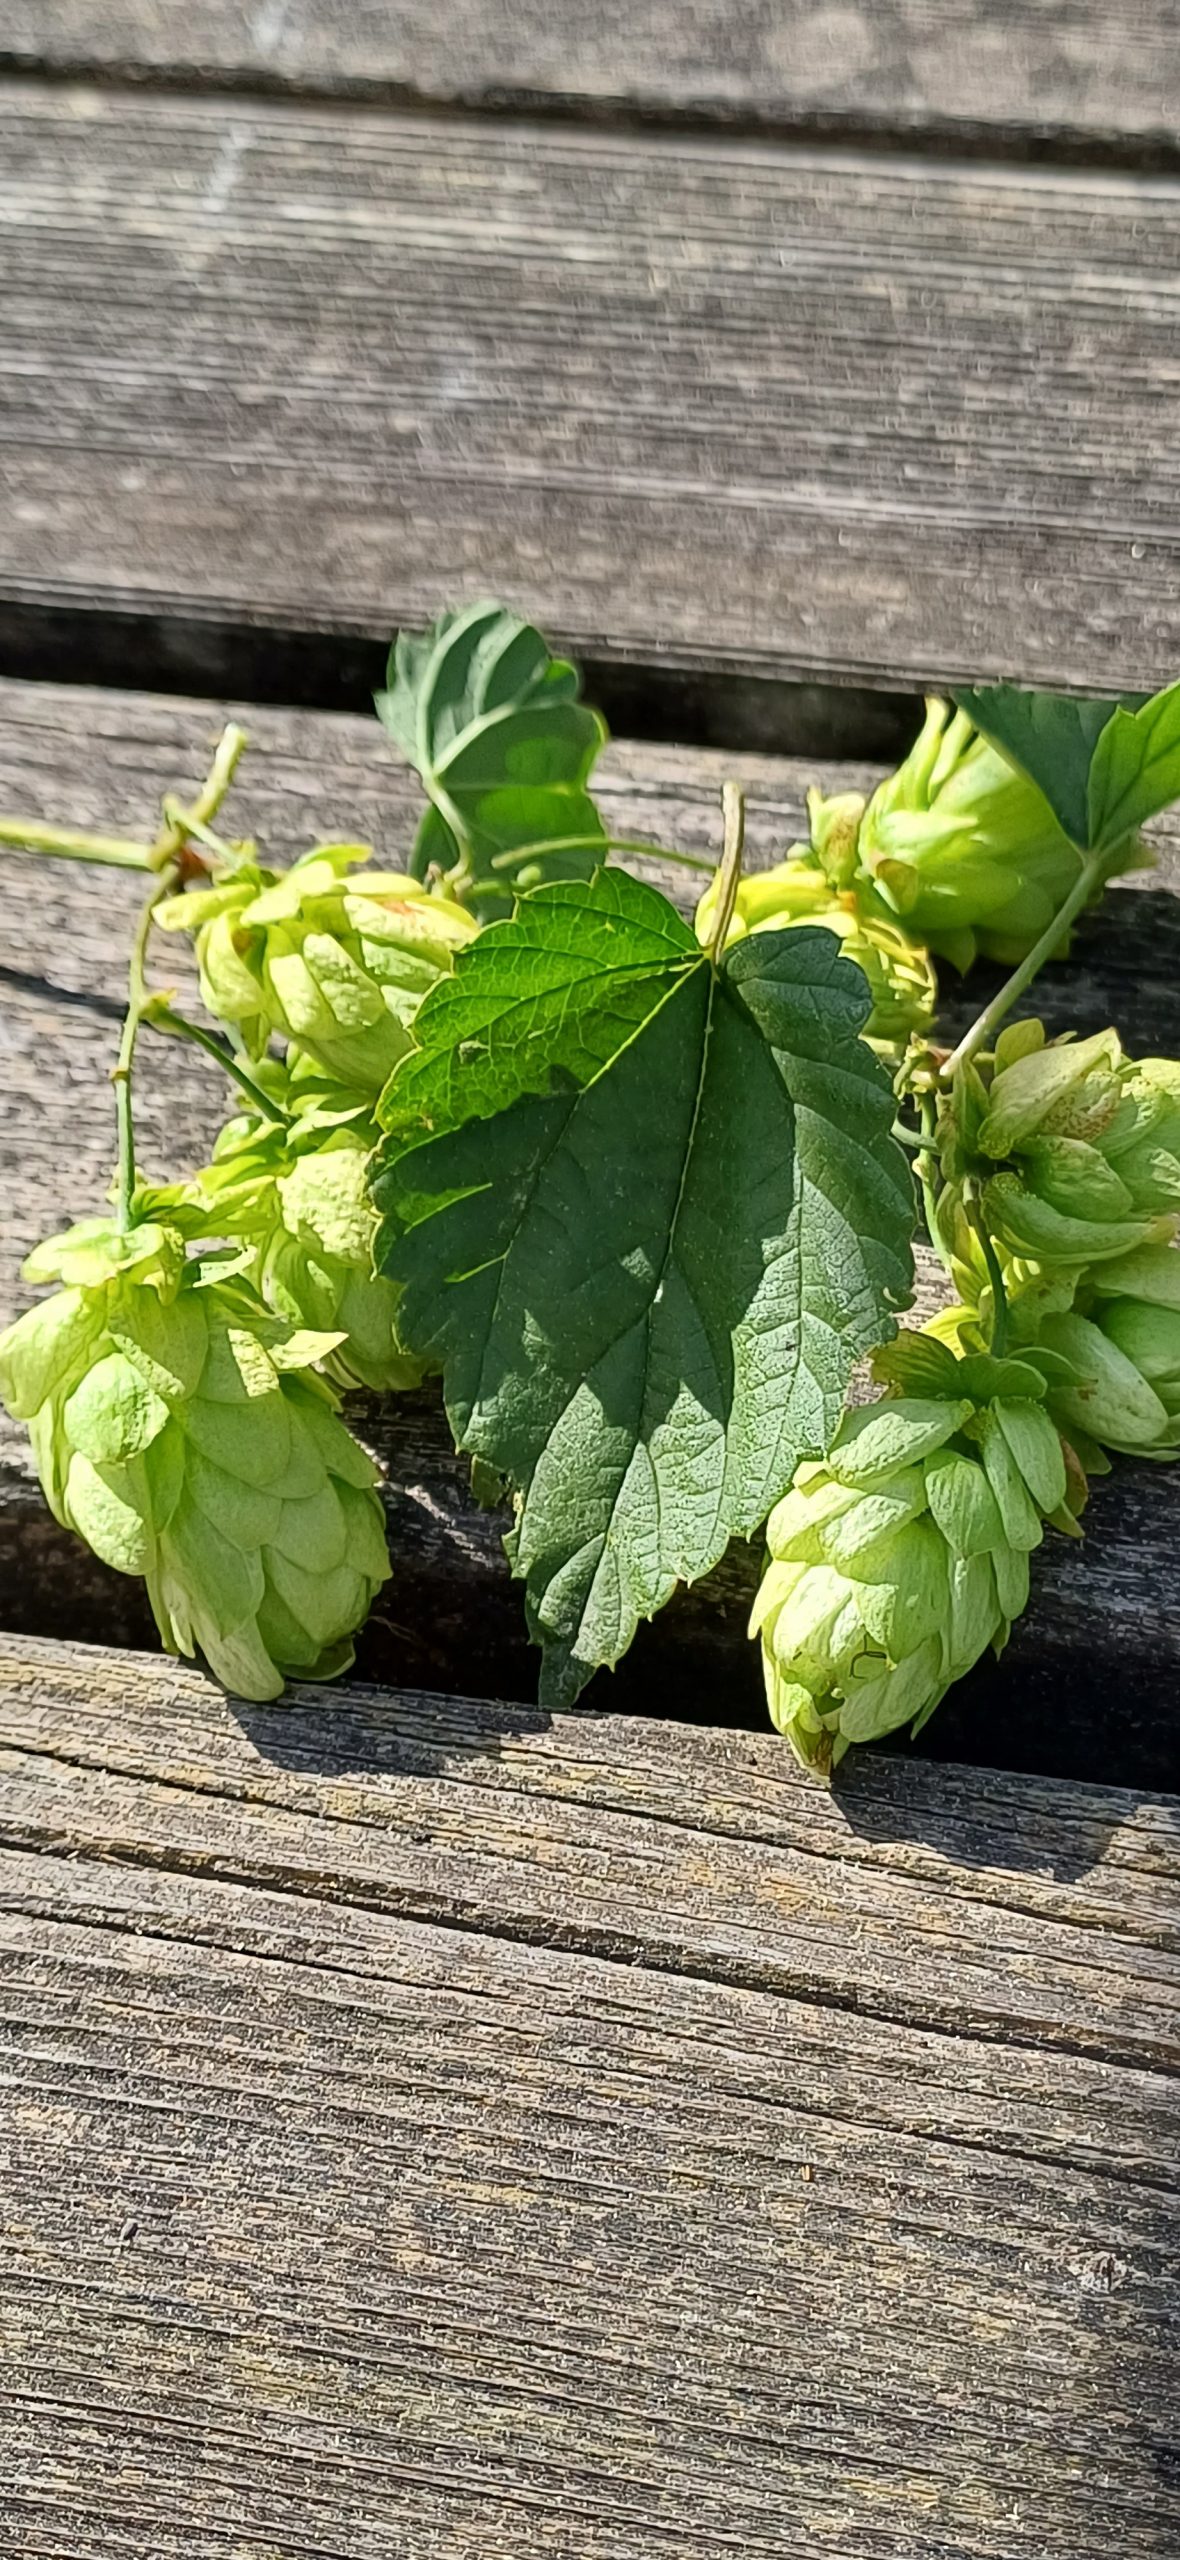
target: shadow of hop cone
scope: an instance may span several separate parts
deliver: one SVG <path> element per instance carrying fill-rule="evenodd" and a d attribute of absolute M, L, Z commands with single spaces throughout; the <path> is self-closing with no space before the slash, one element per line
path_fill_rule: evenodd
<path fill-rule="evenodd" d="M 277 1697 L 288 1678 L 326 1679 L 343 1671 L 353 1659 L 352 1639 L 389 1571 L 375 1468 L 340 1420 L 335 1393 L 313 1366 L 336 1347 L 337 1338 L 278 1323 L 243 1278 L 219 1276 L 218 1266 L 187 1260 L 177 1233 L 152 1221 L 121 1236 L 108 1221 L 94 1220 L 37 1249 L 25 1268 L 29 1279 L 64 1284 L 0 1335 L 0 1392 L 13 1415 L 27 1423 L 44 1490 L 55 1515 L 116 1571 L 144 1577 L 164 1645 L 178 1655 L 202 1655 L 226 1686 L 252 1701 Z"/>

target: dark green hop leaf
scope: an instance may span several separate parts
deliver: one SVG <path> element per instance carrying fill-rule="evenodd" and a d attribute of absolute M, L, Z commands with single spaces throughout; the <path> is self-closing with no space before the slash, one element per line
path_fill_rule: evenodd
<path fill-rule="evenodd" d="M 444 616 L 423 638 L 400 637 L 391 652 L 386 691 L 376 697 L 378 715 L 422 780 L 432 804 L 422 821 L 410 863 L 415 878 L 424 879 L 434 865 L 450 891 L 486 920 L 510 913 L 516 892 L 555 877 L 589 877 L 601 856 L 603 824 L 584 785 L 607 735 L 599 716 L 578 701 L 579 677 L 573 665 L 552 657 L 541 634 L 493 602 Z M 511 857 L 550 846 L 519 862 Z"/>
<path fill-rule="evenodd" d="M 715 965 L 665 899 L 621 872 L 601 872 L 592 883 L 554 883 L 523 902 L 516 918 L 483 934 L 416 1017 L 417 1051 L 391 1079 L 379 1114 L 389 1134 L 377 1161 L 378 1263 L 404 1286 L 401 1327 L 412 1348 L 441 1362 L 456 1443 L 512 1480 L 519 1503 L 510 1549 L 545 1656 L 541 1694 L 547 1704 L 569 1703 L 597 1665 L 617 1662 L 642 1618 L 715 1563 L 733 1535 L 753 1532 L 805 1457 L 828 1446 L 857 1354 L 888 1337 L 911 1286 L 912 1184 L 893 1136 L 891 1087 L 859 1034 L 869 1003 L 864 979 L 821 929 L 750 936 Z"/>
<path fill-rule="evenodd" d="M 1072 842 L 1085 852 L 1112 851 L 1180 796 L 1180 684 L 1150 696 L 1134 692 L 1111 698 L 1082 699 L 1000 685 L 955 691 L 955 700 L 992 744 L 1037 784 Z"/>

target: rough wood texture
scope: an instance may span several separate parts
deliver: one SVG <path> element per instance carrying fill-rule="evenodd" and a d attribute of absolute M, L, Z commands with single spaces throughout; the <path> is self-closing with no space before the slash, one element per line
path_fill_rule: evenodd
<path fill-rule="evenodd" d="M 0 2429 L 7 2523 L 22 2554 L 210 2560 L 231 2550 L 341 2560 L 719 2560 L 736 2549 L 768 2560 L 1086 2560 L 1167 2560 L 1180 2525 L 1174 2444 L 1176 2273 L 1174 2032 L 1174 1808 L 936 1771 L 865 1770 L 849 1810 L 807 1795 L 772 1743 L 499 1714 L 464 1702 L 340 1694 L 327 1715 L 271 1711 L 248 1739 L 206 1685 L 131 1659 L 5 1646 L 0 1707 L 0 2070 L 0 2312 L 7 2349 Z"/>
<path fill-rule="evenodd" d="M 1180 1618 L 1171 1560 L 1180 1523 L 1180 1478 L 1128 1465 L 1096 1495 L 1091 1536 L 1080 1550 L 1052 1538 L 1039 1557 L 1035 1603 L 999 1668 L 986 1668 L 942 1707 L 928 1743 L 937 1754 L 1156 1785 L 1180 1785 L 1180 1743 L 1175 1714 Z M 22 1303 L 19 1263 L 39 1235 L 100 1203 L 111 1163 L 109 1069 L 138 888 L 134 878 L 14 855 L 0 855 L 0 1061 L 7 1099 L 0 1149 L 0 1318 Z M 360 1419 L 385 1463 L 395 1578 L 369 1627 L 361 1657 L 366 1675 L 463 1690 L 473 1680 L 511 1697 L 533 1694 L 536 1665 L 500 1546 L 501 1522 L 474 1507 L 433 1389 Z M 211 705 L 36 687 L 0 687 L 0 810 L 149 834 L 161 792 L 199 779 L 221 716 Z M 414 796 L 374 722 L 243 710 L 257 743 L 244 766 L 233 821 L 281 858 L 320 835 L 367 834 L 387 860 L 405 844 Z M 612 1705 L 757 1726 L 764 1715 L 757 1661 L 743 1634 L 757 1560 L 739 1547 L 721 1570 L 643 1631 L 618 1676 L 601 1686 Z M 48 1518 L 19 1433 L 0 1416 L 0 1613 L 20 1630 L 147 1644 L 153 1634 L 140 1587 L 106 1572 Z M 1175 898 L 1162 887 L 1116 890 L 1082 937 L 1077 962 L 1042 981 L 1042 1000 L 1055 1022 L 1097 1028 L 1114 1013 L 1134 1046 L 1176 1046 L 1180 919 Z M 733 770 L 748 786 L 753 859 L 776 854 L 798 831 L 810 767 L 621 745 L 610 750 L 602 794 L 620 830 L 704 851 L 716 845 L 719 778 Z M 162 1041 L 151 1051 L 136 1118 L 148 1170 L 184 1169 L 199 1161 L 223 1112 L 219 1078 L 204 1062 Z M 1177 831 L 1160 834 L 1161 881 L 1177 872 Z M 872 778 L 862 767 L 827 770 L 831 785 Z M 694 875 L 664 871 L 664 882 L 682 898 Z M 961 1023 L 967 999 L 961 990 L 947 1014 Z"/>
<path fill-rule="evenodd" d="M 740 12 L 708 0 L 596 0 L 594 7 L 529 0 L 508 11 L 491 0 L 452 0 L 444 12 L 424 1 L 352 0 L 326 11 L 321 0 L 268 0 L 248 10 L 230 10 L 211 0 L 7 0 L 0 36 L 0 66 L 247 85 L 404 102 L 497 109 L 510 105 L 595 117 L 639 116 L 796 132 L 851 132 L 1033 151 L 1069 145 L 1142 159 L 1174 156 L 1180 101 L 1174 16 L 1168 0 L 1139 0 L 1114 15 L 1095 0 L 1041 0 L 1033 7 L 968 0 L 857 0 L 836 10 L 818 0 L 745 0 Z"/>
<path fill-rule="evenodd" d="M 0 112 L 7 505 L 0 534 L 0 633 L 12 668 L 44 613 L 68 608 L 185 618 L 195 660 L 202 626 L 381 636 L 479 584 L 520 602 L 586 655 L 712 674 L 904 684 L 1003 673 L 1097 689 L 1163 682 L 1175 673 L 1178 457 L 1172 383 L 1180 184 L 923 164 L 767 146 L 390 116 L 272 102 L 143 96 L 30 84 L 12 86 Z"/>

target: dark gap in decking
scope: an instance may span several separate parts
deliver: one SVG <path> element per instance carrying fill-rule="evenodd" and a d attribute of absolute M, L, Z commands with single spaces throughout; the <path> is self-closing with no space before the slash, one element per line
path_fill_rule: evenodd
<path fill-rule="evenodd" d="M 1007 166 L 1053 167 L 1156 176 L 1180 174 L 1180 131 L 1168 127 L 1122 132 L 1051 122 L 986 122 L 894 108 L 877 115 L 861 110 L 708 98 L 678 101 L 646 96 L 602 96 L 561 93 L 510 83 L 476 82 L 466 89 L 459 82 L 445 95 L 379 73 L 310 77 L 267 65 L 151 64 L 130 59 L 61 54 L 51 59 L 6 47 L 0 34 L 0 77 L 56 85 L 86 84 L 105 90 L 293 104 L 311 110 L 351 105 L 442 120 L 462 116 L 510 117 L 633 135 L 660 133 L 693 140 L 752 141 L 804 148 L 831 146 L 875 154 L 905 154 L 935 160 L 983 160 Z"/>
<path fill-rule="evenodd" d="M 373 693 L 384 681 L 388 641 L 360 634 L 337 635 L 281 626 L 244 625 L 203 616 L 25 604 L 0 598 L 0 676 L 17 680 L 131 689 L 323 712 L 372 713 Z M 617 736 L 691 747 L 889 762 L 899 760 L 912 742 L 920 710 L 918 695 L 866 686 L 790 680 L 731 671 L 687 670 L 666 664 L 588 657 L 569 643 L 582 669 L 585 693 Z"/>

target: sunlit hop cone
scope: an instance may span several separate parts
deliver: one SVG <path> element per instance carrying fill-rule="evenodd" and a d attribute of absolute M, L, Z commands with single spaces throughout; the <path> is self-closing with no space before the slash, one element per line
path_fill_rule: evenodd
<path fill-rule="evenodd" d="M 261 1056 L 273 1035 L 283 1037 L 345 1083 L 375 1096 L 411 1043 L 408 1027 L 423 995 L 451 965 L 455 950 L 474 936 L 479 926 L 464 910 L 403 874 L 356 868 L 372 859 L 364 846 L 319 847 L 281 874 L 246 865 L 203 890 L 189 891 L 164 902 L 156 912 L 162 927 L 194 934 L 204 1003 L 217 1021 L 236 1026 L 251 1055 Z"/>
<path fill-rule="evenodd" d="M 761 931 L 777 931 L 801 925 L 821 926 L 838 937 L 846 956 L 858 962 L 868 981 L 873 1007 L 863 1035 L 872 1045 L 891 1054 L 904 1049 L 911 1035 L 928 1032 L 937 998 L 936 980 L 927 954 L 912 943 L 870 888 L 858 895 L 833 883 L 801 846 L 771 870 L 744 875 L 739 884 L 726 945 Z M 698 938 L 708 944 L 716 909 L 717 886 L 711 885 L 700 902 L 695 919 Z M 822 803 L 815 792 L 809 796 L 816 825 L 824 827 L 823 811 L 842 810 L 841 802 Z M 850 794 L 845 817 L 855 833 L 854 815 L 864 804 Z"/>
<path fill-rule="evenodd" d="M 181 1215 L 187 1228 L 205 1211 L 207 1236 L 241 1237 L 249 1252 L 249 1276 L 272 1312 L 295 1325 L 341 1337 L 321 1365 L 339 1387 L 398 1392 L 421 1382 L 423 1366 L 402 1350 L 397 1331 L 398 1289 L 372 1268 L 376 1216 L 368 1191 L 367 1170 L 376 1135 L 366 1097 L 353 1095 L 304 1059 L 290 1069 L 266 1060 L 256 1070 L 268 1093 L 293 1116 L 285 1125 L 250 1110 L 226 1125 L 216 1144 L 211 1165 L 169 1194 L 150 1194 L 153 1210 Z"/>
<path fill-rule="evenodd" d="M 1180 1065 L 1164 1058 L 1128 1059 L 1113 1029 L 1084 1040 L 1047 1040 L 1041 1022 L 1017 1023 L 1001 1032 L 992 1058 L 969 1064 L 958 1073 L 941 1121 L 942 1164 L 948 1187 L 942 1208 L 950 1239 L 967 1260 L 971 1255 L 966 1208 L 973 1189 L 984 1221 L 1003 1252 L 1052 1273 L 1113 1259 L 1141 1245 L 1168 1240 L 1180 1223 Z"/>
<path fill-rule="evenodd" d="M 1075 1309 L 1047 1320 L 1041 1329 L 1044 1343 L 1070 1363 L 1071 1380 L 1053 1386 L 1053 1410 L 1090 1465 L 1092 1446 L 1165 1460 L 1180 1455 L 1180 1253 L 1173 1245 L 1146 1246 L 1084 1275 Z"/>
<path fill-rule="evenodd" d="M 26 1265 L 27 1278 L 64 1284 L 0 1335 L 0 1396 L 28 1428 L 44 1490 L 55 1515 L 118 1572 L 144 1576 L 164 1645 L 178 1655 L 202 1655 L 226 1686 L 252 1700 L 276 1697 L 289 1677 L 332 1678 L 352 1662 L 352 1638 L 389 1570 L 374 1466 L 340 1421 L 334 1390 L 312 1369 L 337 1339 L 277 1323 L 243 1279 L 217 1277 L 217 1266 L 186 1260 L 176 1232 L 151 1222 L 121 1236 L 109 1220 L 92 1220 L 39 1247 Z"/>
<path fill-rule="evenodd" d="M 847 1416 L 826 1463 L 804 1465 L 768 1523 L 769 1562 L 753 1612 L 750 1632 L 760 1634 L 770 1715 L 806 1767 L 826 1776 L 852 1743 L 873 1740 L 903 1725 L 919 1731 L 946 1691 L 991 1645 L 998 1653 L 1028 1599 L 1030 1553 L 1041 1541 L 1045 1517 L 1072 1532 L 1083 1487 L 1072 1491 L 1061 1440 L 1045 1408 L 1046 1378 L 1030 1361 L 962 1360 L 927 1336 L 894 1345 L 893 1372 L 937 1391 L 891 1398 Z"/>
<path fill-rule="evenodd" d="M 966 714 L 930 697 L 921 734 L 903 764 L 873 793 L 858 832 L 857 860 L 909 934 L 963 969 L 979 952 L 1008 966 L 1020 961 L 1044 933 L 1077 881 L 1083 858 L 1060 827 L 1041 791 L 977 733 Z M 1150 861 L 1141 839 L 1132 833 L 1110 852 L 1105 880 Z"/>

